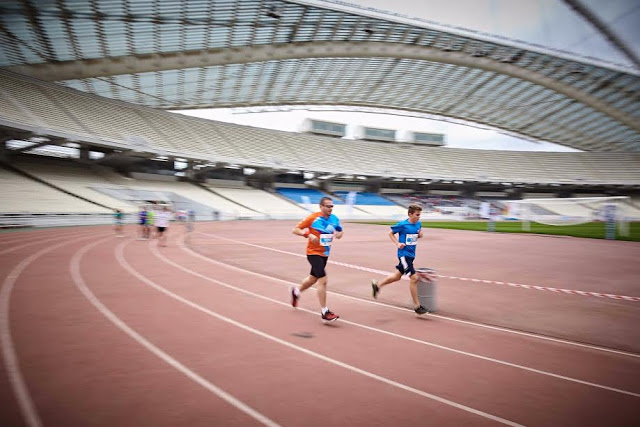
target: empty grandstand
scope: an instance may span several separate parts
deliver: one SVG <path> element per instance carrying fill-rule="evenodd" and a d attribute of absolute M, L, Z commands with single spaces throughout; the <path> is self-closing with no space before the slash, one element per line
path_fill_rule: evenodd
<path fill-rule="evenodd" d="M 465 211 L 473 216 L 484 193 L 509 200 L 537 192 L 547 197 L 637 195 L 640 190 L 640 160 L 637 88 L 640 81 L 635 68 L 574 56 L 503 39 L 491 39 L 376 12 L 358 10 L 331 1 L 321 5 L 283 0 L 279 16 L 264 15 L 261 1 L 221 2 L 214 0 L 183 10 L 184 17 L 168 27 L 158 22 L 173 19 L 161 12 L 160 21 L 145 21 L 144 13 L 158 13 L 150 6 L 139 5 L 139 15 L 109 14 L 107 2 L 95 1 L 95 7 L 106 12 L 86 17 L 79 5 L 33 4 L 28 13 L 11 1 L 1 5 L 7 28 L 17 43 L 3 43 L 0 64 L 0 132 L 2 137 L 3 191 L 9 196 L 2 210 L 7 215 L 28 211 L 56 214 L 84 212 L 99 215 L 118 209 L 133 213 L 140 204 L 161 201 L 195 212 L 199 218 L 293 218 L 313 209 L 319 193 L 335 197 L 337 214 L 355 217 L 399 216 L 406 205 L 401 198 L 386 198 L 387 204 L 375 202 L 375 194 L 396 191 L 431 196 L 447 192 L 467 199 L 463 206 L 438 206 L 439 215 Z M 172 114 L 161 109 L 175 109 L 283 104 L 313 104 L 397 108 L 416 113 L 437 114 L 490 126 L 534 140 L 552 141 L 584 151 L 568 153 L 463 150 L 445 147 L 443 134 L 412 132 L 407 144 L 395 144 L 396 130 L 371 128 L 365 140 L 345 140 L 345 124 L 311 121 L 308 128 L 315 134 L 275 131 Z M 194 44 L 174 45 L 166 41 L 184 39 L 202 14 L 215 16 L 237 35 L 247 26 L 265 32 L 247 38 L 201 37 Z M 24 55 L 14 46 L 35 38 L 48 47 L 48 54 Z M 68 29 L 87 20 L 105 28 L 78 36 Z M 340 185 L 359 187 L 355 204 L 344 203 Z M 309 201 L 282 192 L 288 183 L 305 190 Z M 151 30 L 159 36 L 155 45 L 140 44 L 140 36 Z M 64 157 L 56 163 L 42 161 L 43 156 Z M 63 14 L 69 26 L 61 29 L 57 18 Z M 230 10 L 242 16 L 242 23 L 226 14 Z M 525 113 L 516 106 L 532 101 Z M 18 194 L 17 187 L 31 190 L 28 194 Z M 168 1 L 180 11 L 183 3 Z M 28 203 L 29 196 L 46 203 Z M 224 180 L 238 185 L 218 185 Z M 119 24 L 127 21 L 127 32 Z"/>

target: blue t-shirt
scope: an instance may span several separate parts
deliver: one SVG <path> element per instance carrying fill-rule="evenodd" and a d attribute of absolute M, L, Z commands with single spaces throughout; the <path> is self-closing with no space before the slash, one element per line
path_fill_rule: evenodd
<path fill-rule="evenodd" d="M 412 223 L 407 219 L 402 221 L 390 227 L 393 233 L 398 233 L 398 242 L 406 245 L 402 248 L 398 248 L 398 257 L 410 257 L 415 258 L 415 251 L 418 239 L 418 235 L 421 229 L 421 222 Z"/>
<path fill-rule="evenodd" d="M 317 242 L 308 241 L 307 251 L 307 255 L 318 255 L 328 257 L 330 253 L 331 246 L 335 232 L 344 230 L 343 229 L 337 216 L 332 214 L 327 218 L 323 217 L 320 212 L 316 212 L 299 223 L 297 227 L 302 229 L 307 227 L 318 238 Z"/>

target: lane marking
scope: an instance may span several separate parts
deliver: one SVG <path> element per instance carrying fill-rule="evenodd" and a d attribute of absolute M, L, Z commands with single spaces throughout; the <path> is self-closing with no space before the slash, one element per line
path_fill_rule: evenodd
<path fill-rule="evenodd" d="M 511 329 L 464 320 L 436 314 L 430 312 L 429 317 L 436 317 L 445 320 L 498 331 L 513 334 L 554 342 L 605 352 L 638 358 L 640 358 L 640 354 L 614 349 L 588 344 L 557 338 L 540 335 L 528 332 L 519 331 Z M 327 290 L 329 294 L 365 303 L 402 311 L 413 311 L 407 309 L 376 301 L 348 295 Z M 237 243 L 286 254 L 304 258 L 306 256 L 271 248 L 252 244 L 202 232 L 197 233 L 225 240 L 228 240 Z M 381 274 L 389 274 L 388 272 L 378 271 Z M 184 236 L 181 243 L 184 247 Z M 329 263 L 334 263 L 330 260 Z"/>
<path fill-rule="evenodd" d="M 150 342 L 141 335 L 131 328 L 122 320 L 105 306 L 91 291 L 86 284 L 80 272 L 80 262 L 85 253 L 95 246 L 106 241 L 108 239 L 103 239 L 85 246 L 76 252 L 71 259 L 69 267 L 74 283 L 79 290 L 96 309 L 116 326 L 145 348 L 172 367 L 180 372 L 193 381 L 222 399 L 228 403 L 266 426 L 275 427 L 280 425 L 236 398 L 219 387 L 200 376 Z M 119 244 L 116 249 L 120 258 L 121 254 L 121 249 L 124 245 L 130 243 L 125 241 Z"/>
<path fill-rule="evenodd" d="M 539 374 L 549 376 L 554 378 L 611 391 L 636 397 L 640 397 L 640 393 L 633 392 L 587 381 L 545 371 L 465 351 L 418 339 L 347 320 L 341 317 L 339 321 L 361 328 L 432 347 L 466 356 Z M 290 304 L 261 295 L 236 286 L 223 283 L 182 266 L 172 261 L 161 254 L 157 249 L 156 245 L 151 245 L 151 250 L 153 254 L 164 262 L 190 274 L 245 294 L 288 307 Z M 236 271 L 253 275 L 261 278 L 279 282 L 286 286 L 298 284 L 241 268 L 218 261 L 210 259 L 193 251 L 184 245 L 180 245 L 180 248 L 193 255 L 210 263 Z M 300 307 L 297 309 L 317 316 L 317 312 Z"/>
<path fill-rule="evenodd" d="M 66 241 L 43 249 L 22 260 L 6 277 L 0 290 L 0 341 L 2 344 L 2 353 L 6 371 L 21 412 L 24 419 L 28 426 L 37 427 L 42 425 L 41 421 L 21 371 L 16 350 L 13 341 L 10 324 L 10 302 L 13 289 L 18 278 L 31 263 L 43 255 L 59 248 L 62 246 L 86 239 L 96 237 L 92 234 L 91 236 L 87 236 L 73 240 Z"/>
<path fill-rule="evenodd" d="M 16 246 L 10 247 L 1 251 L 0 252 L 0 256 L 5 254 L 22 248 L 27 247 L 41 243 L 53 241 L 59 241 L 63 237 L 73 237 L 88 233 L 82 232 L 77 232 L 75 233 L 68 233 L 64 235 L 60 236 L 53 237 L 46 239 L 38 238 L 37 240 L 33 241 Z"/>
<path fill-rule="evenodd" d="M 618 300 L 633 301 L 635 302 L 640 301 L 640 297 L 611 294 L 559 288 L 541 286 L 529 285 L 507 282 L 444 275 L 436 275 L 437 277 L 442 278 L 479 283 L 503 285 L 525 289 L 532 289 L 557 293 L 604 298 Z M 301 257 L 306 257 L 299 254 L 259 245 L 249 243 L 227 238 L 209 233 L 199 232 L 197 233 L 236 243 L 294 256 Z M 332 260 L 327 263 L 386 276 L 391 273 L 390 272 Z M 408 280 L 404 275 L 402 280 Z"/>
<path fill-rule="evenodd" d="M 117 247 L 116 257 L 124 268 L 141 281 L 149 286 L 182 303 L 215 318 L 266 339 L 303 353 L 313 357 L 392 386 L 453 407 L 511 426 L 521 426 L 514 422 L 458 403 L 423 391 L 395 381 L 331 358 L 299 346 L 256 329 L 201 306 L 188 299 L 176 294 L 157 284 L 140 273 L 128 264 L 123 254 L 123 248 L 128 242 L 124 242 Z M 239 289 L 234 286 L 218 280 L 193 272 L 194 275 L 231 289 Z M 257 297 L 262 297 L 256 294 Z"/>

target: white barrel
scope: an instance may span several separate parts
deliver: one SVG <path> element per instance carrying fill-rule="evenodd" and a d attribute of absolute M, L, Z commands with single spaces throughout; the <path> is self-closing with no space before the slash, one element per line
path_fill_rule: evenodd
<path fill-rule="evenodd" d="M 427 309 L 430 313 L 436 311 L 436 270 L 429 268 L 419 268 L 415 270 L 418 277 L 417 288 L 417 292 L 420 305 Z"/>

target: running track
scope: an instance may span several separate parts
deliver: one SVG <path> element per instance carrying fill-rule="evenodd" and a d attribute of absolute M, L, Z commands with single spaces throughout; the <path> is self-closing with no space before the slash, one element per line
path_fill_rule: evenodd
<path fill-rule="evenodd" d="M 329 305 L 342 319 L 329 326 L 320 322 L 314 291 L 304 292 L 299 309 L 290 308 L 286 289 L 308 273 L 303 239 L 289 233 L 294 223 L 241 221 L 198 224 L 196 232 L 187 237 L 178 225 L 171 226 L 169 247 L 158 247 L 156 241 L 136 241 L 134 228 L 127 228 L 127 238 L 116 238 L 109 227 L 85 227 L 0 233 L 0 342 L 3 362 L 0 368 L 0 425 L 104 425 L 402 425 L 630 425 L 640 420 L 640 301 L 593 297 L 598 293 L 639 297 L 640 245 L 634 243 L 433 230 L 419 243 L 417 264 L 438 269 L 438 313 L 418 318 L 411 313 L 406 280 L 383 289 L 379 302 L 370 300 L 369 280 L 393 268 L 395 254 L 384 227 L 347 223 L 344 238 L 335 243 L 329 267 Z M 559 294 L 503 283 L 575 290 L 583 293 Z"/>

